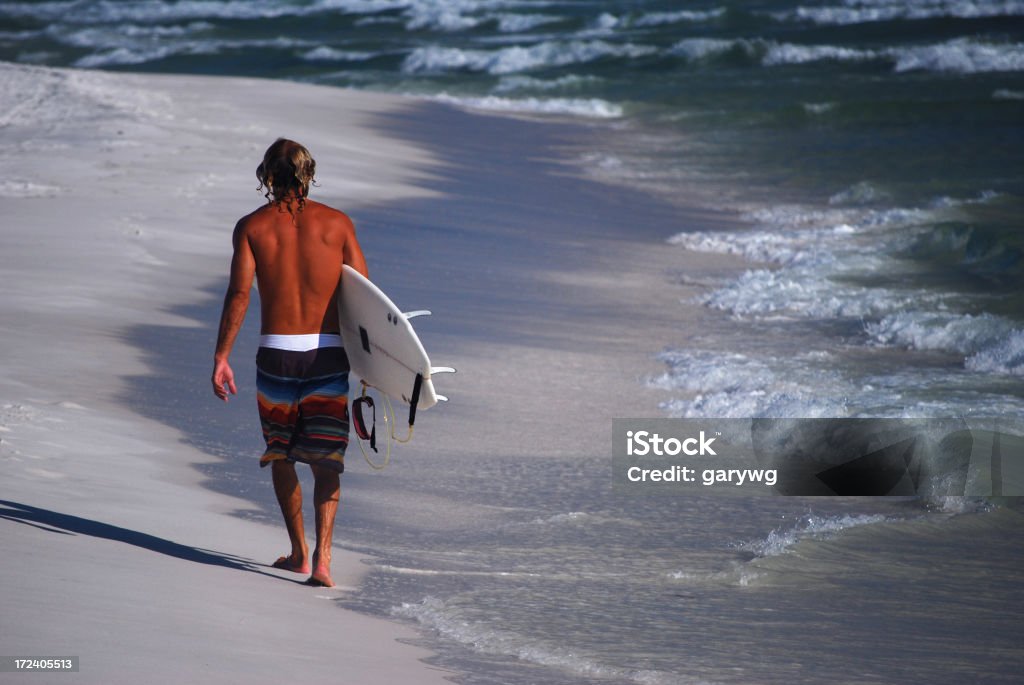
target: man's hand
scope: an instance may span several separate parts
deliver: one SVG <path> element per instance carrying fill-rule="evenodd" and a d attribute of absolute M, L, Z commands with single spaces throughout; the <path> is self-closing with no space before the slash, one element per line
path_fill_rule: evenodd
<path fill-rule="evenodd" d="M 215 360 L 215 364 L 212 376 L 213 390 L 214 394 L 220 399 L 226 402 L 228 401 L 228 393 L 233 394 L 237 394 L 237 390 L 235 384 L 233 371 L 226 359 Z"/>

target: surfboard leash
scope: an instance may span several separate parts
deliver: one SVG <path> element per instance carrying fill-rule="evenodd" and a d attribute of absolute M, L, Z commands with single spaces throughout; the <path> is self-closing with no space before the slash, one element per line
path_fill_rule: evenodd
<path fill-rule="evenodd" d="M 368 442 L 373 452 L 379 453 L 376 442 L 376 410 L 373 398 L 367 394 L 369 385 L 361 380 L 361 396 L 353 402 L 350 414 L 353 427 L 357 437 L 360 449 L 367 463 L 375 470 L 382 470 L 389 464 L 392 442 L 404 444 L 409 443 L 413 436 L 415 416 L 415 408 L 417 404 L 423 379 L 421 374 L 417 374 L 413 392 L 413 400 L 410 411 L 407 436 L 400 438 L 395 434 L 395 412 L 389 395 L 381 392 L 384 402 L 382 416 L 386 429 L 387 443 L 384 459 L 380 464 L 374 463 L 370 458 L 363 445 L 364 440 Z M 363 407 L 371 408 L 371 424 L 368 430 L 363 414 Z"/>
<path fill-rule="evenodd" d="M 371 460 L 363 445 L 363 441 L 369 441 L 371 449 L 376 453 L 378 450 L 376 444 L 376 412 L 373 400 L 367 393 L 368 385 L 361 380 L 362 391 L 361 396 L 353 402 L 351 414 L 352 423 L 356 433 L 360 449 L 368 465 L 375 470 L 382 470 L 389 464 L 391 452 L 391 440 L 388 439 L 383 462 L 378 464 Z M 362 410 L 365 405 L 371 409 L 372 423 L 369 431 L 366 426 Z M 387 411 L 383 411 L 383 420 L 386 426 L 390 422 Z"/>
<path fill-rule="evenodd" d="M 413 423 L 411 420 L 408 426 L 408 431 L 406 437 L 403 439 L 396 436 L 394 432 L 394 420 L 395 413 L 389 396 L 384 393 L 385 402 L 392 418 L 391 434 L 390 432 L 391 439 L 398 443 L 405 444 L 411 441 L 413 434 Z M 414 419 L 414 413 L 410 417 Z"/>

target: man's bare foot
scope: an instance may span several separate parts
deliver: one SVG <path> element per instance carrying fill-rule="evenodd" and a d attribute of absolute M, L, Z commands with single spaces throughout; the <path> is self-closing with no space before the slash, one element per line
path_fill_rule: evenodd
<path fill-rule="evenodd" d="M 306 582 L 305 584 L 316 587 L 334 587 L 334 584 L 331 578 L 325 574 L 314 573 Z"/>
<path fill-rule="evenodd" d="M 315 567 L 311 577 L 305 582 L 309 585 L 319 587 L 334 587 L 334 583 L 330 576 L 330 557 L 328 554 L 326 559 L 320 558 L 319 554 L 314 551 L 313 559 Z"/>
<path fill-rule="evenodd" d="M 307 560 L 303 560 L 297 563 L 291 556 L 282 556 L 275 561 L 272 565 L 272 567 L 298 573 L 310 573 L 310 566 Z"/>

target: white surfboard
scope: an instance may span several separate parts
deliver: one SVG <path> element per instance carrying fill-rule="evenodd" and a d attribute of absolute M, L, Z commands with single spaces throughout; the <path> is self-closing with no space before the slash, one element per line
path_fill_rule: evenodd
<path fill-rule="evenodd" d="M 444 398 L 436 394 L 431 378 L 431 372 L 454 371 L 448 368 L 432 369 L 427 353 L 409 321 L 411 317 L 430 313 L 423 311 L 404 313 L 375 285 L 350 266 L 344 265 L 338 305 L 340 327 L 352 372 L 370 386 L 391 397 L 410 405 L 410 424 L 414 423 L 415 409 L 428 409 Z"/>

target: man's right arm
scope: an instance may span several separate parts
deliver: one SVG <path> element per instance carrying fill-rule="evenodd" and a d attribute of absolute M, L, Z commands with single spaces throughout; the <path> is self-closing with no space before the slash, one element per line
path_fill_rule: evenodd
<path fill-rule="evenodd" d="M 218 398 L 227 401 L 229 394 L 237 394 L 233 373 L 228 361 L 234 343 L 245 317 L 248 308 L 250 293 L 255 274 L 255 259 L 246 234 L 244 219 L 236 225 L 232 238 L 234 247 L 229 282 L 224 301 L 214 359 L 215 363 L 212 376 L 213 390 Z"/>

